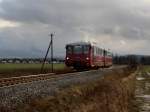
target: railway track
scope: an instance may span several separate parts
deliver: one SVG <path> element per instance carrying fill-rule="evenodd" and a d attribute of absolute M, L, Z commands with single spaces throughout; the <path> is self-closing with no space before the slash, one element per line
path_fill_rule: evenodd
<path fill-rule="evenodd" d="M 60 77 L 63 77 L 69 75 L 70 76 L 71 75 L 75 75 L 75 73 L 83 73 L 91 71 L 96 71 L 94 70 L 88 70 L 90 71 L 75 72 L 63 74 L 57 74 L 53 73 L 45 74 L 34 75 L 24 76 L 17 77 L 5 78 L 1 78 L 0 81 L 0 87 L 10 86 L 24 83 L 28 83 L 36 81 L 45 80 L 52 79 Z"/>
<path fill-rule="evenodd" d="M 46 74 L 33 75 L 25 76 L 16 77 L 6 78 L 1 78 L 0 81 L 0 87 L 10 86 L 19 84 L 32 82 L 36 81 L 45 80 L 57 78 L 62 77 L 69 75 L 69 76 L 74 75 L 76 75 L 77 77 L 78 74 L 92 71 L 97 71 L 95 70 L 88 70 L 90 71 L 75 72 L 75 71 L 71 73 L 61 74 L 56 74 L 52 73 Z M 105 68 L 104 70 L 111 69 L 115 68 L 113 67 L 109 68 Z"/>
<path fill-rule="evenodd" d="M 4 78 L 0 79 L 0 87 L 9 86 L 18 84 L 23 83 L 33 82 L 34 81 L 45 80 L 55 75 L 56 74 L 51 73 L 49 74 L 41 74 L 37 75 L 23 76 L 18 77 Z"/>

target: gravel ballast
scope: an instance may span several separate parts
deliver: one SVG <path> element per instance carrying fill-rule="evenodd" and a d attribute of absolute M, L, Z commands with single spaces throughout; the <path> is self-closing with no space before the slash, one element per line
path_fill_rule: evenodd
<path fill-rule="evenodd" d="M 54 78 L 46 80 L 33 82 L 25 84 L 20 84 L 12 86 L 6 87 L 1 87 L 0 90 L 0 106 L 1 112 L 3 111 L 3 109 L 11 110 L 13 112 L 13 109 L 15 112 L 15 109 L 18 105 L 26 103 L 30 101 L 30 99 L 32 99 L 38 97 L 46 97 L 54 94 L 62 89 L 69 87 L 73 85 L 80 84 L 89 83 L 90 81 L 94 81 L 98 80 L 104 76 L 109 74 L 113 72 L 114 71 L 110 69 L 104 70 L 96 70 L 84 72 L 74 73 L 70 73 L 70 74 L 63 77 Z M 119 67 L 118 69 L 120 69 Z"/>

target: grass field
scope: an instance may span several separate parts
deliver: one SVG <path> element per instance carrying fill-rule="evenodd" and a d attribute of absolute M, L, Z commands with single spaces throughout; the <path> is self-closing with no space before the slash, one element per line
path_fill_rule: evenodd
<path fill-rule="evenodd" d="M 150 74 L 150 66 L 146 65 L 148 66 L 143 66 L 141 72 L 149 72 Z"/>
<path fill-rule="evenodd" d="M 5 71 L 18 70 L 22 69 L 26 70 L 27 69 L 41 69 L 42 64 L 0 64 L 0 71 Z M 54 64 L 54 69 L 59 70 L 60 69 L 64 69 L 65 68 L 65 64 Z M 51 64 L 45 64 L 45 69 L 51 69 Z"/>
<path fill-rule="evenodd" d="M 19 76 L 27 75 L 36 74 L 40 74 L 40 72 L 42 64 L 0 64 L 0 78 L 8 77 Z M 58 72 L 62 73 L 66 73 L 64 72 L 69 71 L 69 68 L 66 67 L 65 64 L 54 64 L 54 72 L 56 73 L 60 73 Z M 51 64 L 45 64 L 45 66 L 43 72 L 43 73 L 47 73 L 51 72 Z"/>

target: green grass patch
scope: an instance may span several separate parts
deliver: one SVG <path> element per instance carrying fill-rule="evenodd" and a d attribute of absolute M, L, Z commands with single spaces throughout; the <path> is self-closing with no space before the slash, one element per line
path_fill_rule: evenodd
<path fill-rule="evenodd" d="M 143 72 L 141 73 L 150 72 L 150 66 L 143 66 L 141 71 Z"/>
<path fill-rule="evenodd" d="M 41 69 L 42 64 L 0 64 L 0 71 L 4 71 L 9 70 L 7 71 L 12 70 L 26 69 Z M 65 68 L 65 64 L 54 64 L 54 69 L 64 69 Z M 48 69 L 49 68 L 50 69 L 51 68 L 51 64 L 45 64 L 45 67 L 43 68 Z"/>
<path fill-rule="evenodd" d="M 30 75 L 32 74 L 33 75 L 42 73 L 41 72 L 41 68 L 42 64 L 0 64 L 0 78 L 13 77 L 19 76 Z M 69 69 L 64 65 L 66 64 L 54 64 L 54 72 L 58 73 L 56 72 L 66 71 L 66 69 Z M 51 64 L 45 64 L 45 66 L 42 72 L 43 73 L 48 73 L 52 72 L 51 69 Z"/>

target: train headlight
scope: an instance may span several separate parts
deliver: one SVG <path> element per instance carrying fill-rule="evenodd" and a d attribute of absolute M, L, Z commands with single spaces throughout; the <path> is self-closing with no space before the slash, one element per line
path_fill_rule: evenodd
<path fill-rule="evenodd" d="M 89 57 L 87 57 L 86 60 L 89 60 Z"/>
<path fill-rule="evenodd" d="M 68 57 L 65 59 L 69 60 L 71 58 Z"/>

